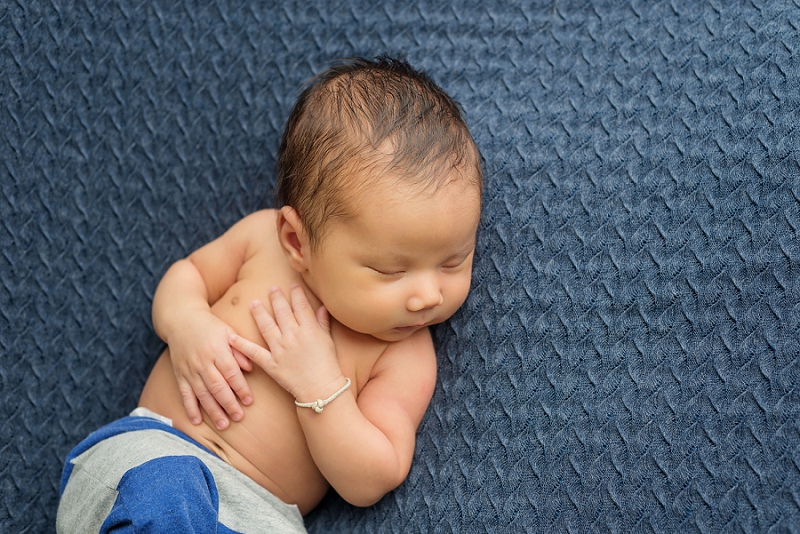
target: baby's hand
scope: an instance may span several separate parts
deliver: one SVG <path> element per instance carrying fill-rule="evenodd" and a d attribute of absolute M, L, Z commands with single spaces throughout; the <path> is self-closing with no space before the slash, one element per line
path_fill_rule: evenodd
<path fill-rule="evenodd" d="M 235 421 L 241 420 L 244 414 L 236 396 L 246 405 L 252 403 L 252 393 L 242 373 L 242 369 L 247 371 L 252 370 L 252 363 L 232 349 L 228 342 L 231 336 L 235 334 L 234 330 L 214 315 L 205 313 L 195 316 L 180 329 L 173 332 L 167 340 L 174 371 L 185 408 L 192 424 L 200 424 L 202 418 L 198 403 L 204 408 L 218 429 L 224 430 L 229 423 L 226 413 Z"/>
<path fill-rule="evenodd" d="M 270 316 L 260 301 L 254 301 L 251 305 L 251 311 L 262 335 L 268 346 L 269 351 L 239 336 L 233 336 L 230 340 L 231 345 L 266 371 L 274 380 L 299 401 L 308 402 L 318 398 L 325 398 L 341 386 L 343 376 L 336 356 L 335 347 L 330 334 L 330 319 L 324 306 L 314 313 L 302 288 L 296 284 L 291 289 L 291 306 L 279 288 L 271 288 L 270 297 L 275 319 Z"/>

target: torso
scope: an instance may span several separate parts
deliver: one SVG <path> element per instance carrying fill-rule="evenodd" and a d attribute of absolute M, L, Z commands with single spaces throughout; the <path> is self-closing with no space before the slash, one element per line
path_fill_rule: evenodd
<path fill-rule="evenodd" d="M 287 503 L 298 505 L 303 515 L 318 504 L 328 489 L 328 484 L 314 463 L 298 420 L 293 398 L 262 370 L 257 367 L 245 376 L 255 399 L 250 406 L 244 407 L 244 417 L 239 423 L 233 422 L 226 431 L 218 431 L 206 415 L 202 424 L 196 426 L 191 424 L 185 411 L 173 372 L 167 348 L 158 360 L 142 392 L 139 405 L 172 419 L 174 426 L 211 450 Z M 264 346 L 264 342 L 250 313 L 249 304 L 257 298 L 268 305 L 268 290 L 277 284 L 287 294 L 292 283 L 302 283 L 302 278 L 285 262 L 274 225 L 265 225 L 263 241 L 253 245 L 239 273 L 238 279 L 212 307 L 213 313 L 226 322 L 242 336 Z M 375 338 L 354 332 L 332 320 L 331 334 L 337 349 L 337 356 L 344 375 L 351 378 L 357 395 L 370 378 L 375 366 L 388 344 Z M 319 302 L 309 294 L 312 305 L 318 306 Z"/>

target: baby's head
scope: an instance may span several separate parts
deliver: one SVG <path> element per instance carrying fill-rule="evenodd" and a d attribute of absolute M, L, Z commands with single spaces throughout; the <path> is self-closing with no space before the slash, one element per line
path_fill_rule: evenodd
<path fill-rule="evenodd" d="M 303 91 L 289 118 L 279 150 L 278 173 L 278 199 L 282 207 L 282 220 L 289 222 L 291 238 L 283 238 L 290 261 L 335 318 L 352 329 L 389 340 L 405 337 L 423 325 L 444 321 L 464 302 L 469 285 L 476 230 L 480 214 L 482 178 L 479 153 L 456 103 L 428 77 L 401 61 L 388 58 L 349 60 L 322 73 Z M 398 314 L 389 310 L 376 322 L 382 302 L 406 309 Z M 388 287 L 398 292 L 391 296 L 384 290 Z"/>
<path fill-rule="evenodd" d="M 335 66 L 315 77 L 299 98 L 288 120 L 279 150 L 278 171 L 278 199 L 280 205 L 293 207 L 300 216 L 313 246 L 317 246 L 331 222 L 348 219 L 353 214 L 358 196 L 365 188 L 390 175 L 401 183 L 422 188 L 439 187 L 452 169 L 459 170 L 460 178 L 471 182 L 480 192 L 482 181 L 479 153 L 456 102 L 426 75 L 415 70 L 404 61 L 383 57 L 374 60 L 356 58 Z"/>

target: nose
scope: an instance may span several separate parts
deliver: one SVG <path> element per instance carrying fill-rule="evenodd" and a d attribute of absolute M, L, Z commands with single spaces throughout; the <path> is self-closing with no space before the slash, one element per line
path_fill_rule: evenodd
<path fill-rule="evenodd" d="M 407 301 L 407 307 L 408 311 L 415 312 L 435 307 L 443 304 L 443 297 L 437 275 L 421 275 L 415 281 L 412 292 Z"/>

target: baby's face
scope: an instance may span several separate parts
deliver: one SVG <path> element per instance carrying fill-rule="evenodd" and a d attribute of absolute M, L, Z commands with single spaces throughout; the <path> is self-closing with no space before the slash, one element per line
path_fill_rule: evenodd
<path fill-rule="evenodd" d="M 480 216 L 480 196 L 477 186 L 458 179 L 438 189 L 421 191 L 417 188 L 381 181 L 366 190 L 356 202 L 356 216 L 344 222 L 334 223 L 326 232 L 319 247 L 308 260 L 304 280 L 336 320 L 353 330 L 387 341 L 400 341 L 420 329 L 446 320 L 459 308 L 466 298 L 470 284 L 477 228 Z"/>

